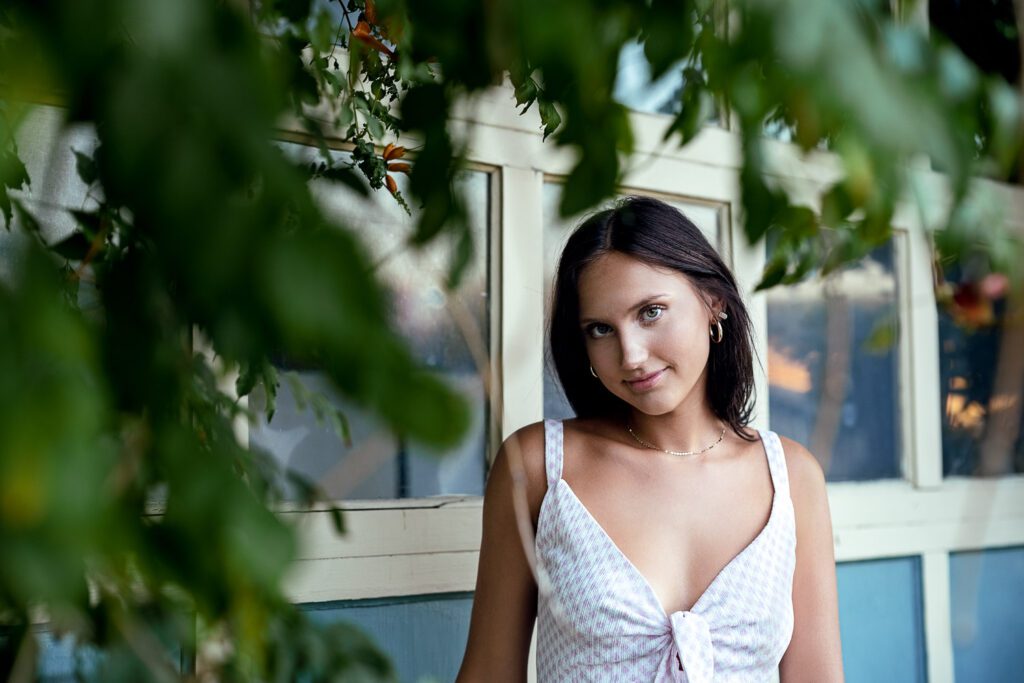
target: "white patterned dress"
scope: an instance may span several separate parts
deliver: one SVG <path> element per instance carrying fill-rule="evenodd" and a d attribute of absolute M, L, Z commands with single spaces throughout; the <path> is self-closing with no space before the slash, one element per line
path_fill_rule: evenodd
<path fill-rule="evenodd" d="M 757 537 L 723 568 L 690 610 L 666 614 L 650 584 L 599 525 L 562 477 L 563 423 L 549 419 L 545 423 L 545 458 L 548 488 L 541 505 L 535 543 L 539 573 L 537 672 L 539 683 L 573 681 L 710 683 L 739 681 L 750 682 L 773 680 L 779 663 L 791 639 L 793 624 L 792 585 L 795 562 L 795 522 L 784 455 L 778 436 L 769 430 L 760 433 L 775 490 L 769 519 Z"/>

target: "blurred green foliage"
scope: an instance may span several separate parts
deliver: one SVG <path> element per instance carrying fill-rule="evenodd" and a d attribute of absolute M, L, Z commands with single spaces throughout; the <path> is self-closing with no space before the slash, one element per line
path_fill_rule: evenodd
<path fill-rule="evenodd" d="M 295 553 L 294 535 L 269 511 L 282 495 L 282 478 L 266 455 L 238 445 L 231 421 L 251 417 L 224 388 L 196 341 L 201 338 L 222 367 L 238 369 L 237 395 L 264 387 L 271 413 L 278 376 L 269 359 L 282 356 L 325 371 L 340 390 L 403 435 L 442 448 L 458 441 L 469 414 L 452 390 L 418 366 L 385 317 L 384 297 L 353 226 L 337 225 L 319 210 L 306 186 L 310 177 L 334 181 L 363 193 L 387 188 L 408 208 L 389 176 L 410 172 L 409 199 L 417 208 L 412 247 L 443 236 L 451 243 L 449 285 L 456 286 L 473 250 L 462 202 L 451 183 L 467 152 L 447 127 L 454 103 L 510 77 L 516 106 L 538 109 L 546 138 L 579 154 L 565 185 L 560 210 L 570 215 L 612 196 L 634 142 L 626 109 L 612 98 L 619 54 L 628 41 L 641 40 L 654 77 L 682 62 L 686 86 L 664 145 L 687 143 L 717 107 L 736 120 L 743 158 L 740 180 L 744 226 L 752 243 L 771 235 L 772 251 L 761 286 L 798 281 L 813 271 L 833 271 L 888 239 L 893 214 L 912 189 L 913 170 L 926 158 L 948 176 L 951 204 L 939 242 L 948 253 L 1019 277 L 1019 243 L 972 200 L 972 178 L 1015 172 L 1021 145 L 1021 98 L 1005 82 L 982 74 L 952 46 L 892 20 L 879 2 L 834 0 L 769 2 L 536 0 L 393 2 L 282 0 L 253 2 L 89 0 L 11 1 L 0 8 L 0 210 L 6 223 L 32 236 L 0 292 L 0 677 L 30 680 L 37 656 L 29 625 L 38 617 L 103 652 L 83 675 L 100 680 L 390 680 L 395 674 L 371 643 L 350 628 L 313 626 L 281 593 L 281 578 Z M 14 133 L 33 101 L 64 105 L 70 123 L 90 123 L 100 143 L 94 153 L 76 152 L 78 173 L 97 199 L 95 208 L 73 213 L 78 229 L 57 241 L 18 193 L 31 184 Z M 763 127 L 773 121 L 789 127 L 802 150 L 831 149 L 844 173 L 822 196 L 820 210 L 796 204 L 770 178 Z M 299 168 L 272 142 L 282 127 L 299 128 L 321 149 L 322 161 Z M 411 168 L 378 148 L 397 136 L 417 142 Z M 314 395 L 302 400 L 345 434 L 346 419 Z M 327 147 L 342 141 L 352 150 L 350 163 L 335 162 Z M 317 499 L 316 488 L 299 481 L 307 503 Z"/>

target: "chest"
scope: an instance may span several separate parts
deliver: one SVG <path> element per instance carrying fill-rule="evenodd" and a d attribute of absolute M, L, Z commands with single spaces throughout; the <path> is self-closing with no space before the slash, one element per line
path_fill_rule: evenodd
<path fill-rule="evenodd" d="M 689 463 L 634 464 L 615 459 L 567 461 L 563 476 L 573 498 L 585 514 L 584 524 L 596 524 L 609 546 L 603 550 L 623 556 L 647 584 L 666 613 L 691 609 L 720 573 L 763 532 L 772 514 L 774 491 L 770 470 L 762 452 L 759 458 L 756 453 L 720 462 L 693 466 Z"/>

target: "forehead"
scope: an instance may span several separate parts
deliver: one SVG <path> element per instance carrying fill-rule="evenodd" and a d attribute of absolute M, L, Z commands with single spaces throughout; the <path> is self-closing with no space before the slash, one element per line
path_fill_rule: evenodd
<path fill-rule="evenodd" d="M 666 294 L 675 299 L 683 299 L 697 304 L 699 295 L 689 279 L 679 272 L 667 268 L 655 266 L 619 252 L 611 252 L 601 256 L 581 272 L 578 285 L 581 316 L 586 317 L 627 310 L 645 298 L 656 294 Z"/>

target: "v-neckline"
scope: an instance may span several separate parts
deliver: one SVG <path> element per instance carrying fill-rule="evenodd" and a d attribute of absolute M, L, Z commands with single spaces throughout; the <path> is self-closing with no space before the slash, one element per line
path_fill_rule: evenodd
<path fill-rule="evenodd" d="M 754 538 L 740 550 L 722 567 L 689 608 L 677 612 L 694 612 L 716 585 L 722 576 L 764 536 L 775 519 L 778 500 L 778 490 L 775 471 L 768 451 L 769 447 L 764 432 L 758 430 L 765 457 L 768 463 L 771 483 L 773 491 L 769 517 L 762 528 Z M 622 559 L 630 570 L 638 577 L 652 599 L 659 609 L 662 616 L 667 620 L 676 612 L 669 613 L 662 602 L 650 581 L 646 577 L 620 548 L 577 495 L 570 484 L 561 476 L 556 485 L 563 484 L 575 501 L 598 530 L 616 555 Z"/>

